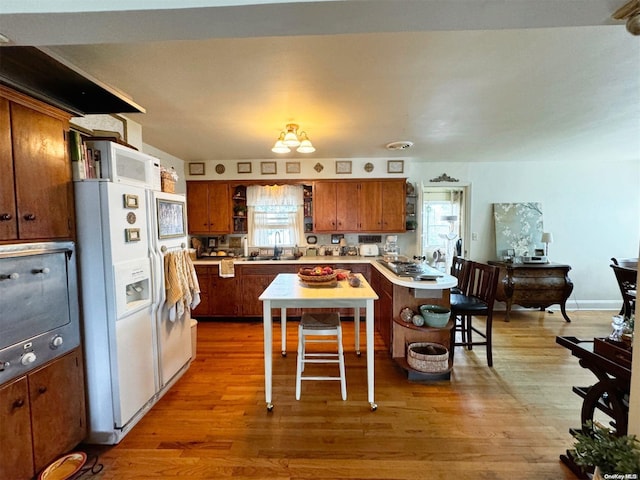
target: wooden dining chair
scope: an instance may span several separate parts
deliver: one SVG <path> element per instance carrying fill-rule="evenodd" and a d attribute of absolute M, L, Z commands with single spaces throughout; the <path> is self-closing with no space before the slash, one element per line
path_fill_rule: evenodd
<path fill-rule="evenodd" d="M 456 346 L 463 346 L 470 350 L 475 346 L 480 345 L 486 346 L 486 354 L 488 366 L 493 367 L 492 342 L 492 319 L 499 271 L 498 267 L 478 262 L 467 262 L 470 263 L 467 289 L 465 293 L 451 294 L 451 314 L 454 320 L 454 327 L 451 333 L 450 353 L 452 356 Z M 483 330 L 473 324 L 474 317 L 485 317 L 485 326 Z M 474 332 L 483 339 L 479 341 L 473 339 Z M 456 333 L 460 333 L 460 340 L 457 340 Z"/>
<path fill-rule="evenodd" d="M 637 290 L 637 277 L 638 273 L 637 269 L 629 268 L 613 264 L 610 265 L 614 272 L 622 296 L 623 304 L 619 314 L 628 318 L 635 310 L 636 294 L 631 291 Z"/>
<path fill-rule="evenodd" d="M 458 282 L 457 286 L 451 289 L 451 293 L 458 293 L 456 294 L 466 293 L 469 277 L 471 262 L 463 258 L 458 256 L 453 256 L 450 272 L 451 275 L 457 278 Z"/>

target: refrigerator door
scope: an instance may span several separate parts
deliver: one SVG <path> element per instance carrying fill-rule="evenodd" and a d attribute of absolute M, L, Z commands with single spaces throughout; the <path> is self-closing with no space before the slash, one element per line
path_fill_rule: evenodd
<path fill-rule="evenodd" d="M 188 311 L 180 318 L 170 319 L 169 311 L 172 306 L 165 303 L 166 297 L 164 267 L 164 256 L 170 252 L 186 252 L 188 241 L 186 233 L 186 201 L 184 195 L 157 192 L 149 192 L 149 206 L 153 208 L 149 215 L 151 225 L 152 263 L 153 277 L 156 281 L 153 288 L 154 306 L 154 317 L 156 324 L 159 378 L 160 382 L 160 389 L 165 389 L 171 386 L 188 368 L 192 356 L 191 347 L 191 336 L 190 315 Z"/>
<path fill-rule="evenodd" d="M 114 404 L 114 420 L 116 428 L 123 428 L 154 396 L 156 392 L 155 376 L 151 367 L 154 363 L 153 333 L 150 318 L 151 307 L 149 307 L 137 311 L 126 317 L 117 320 L 115 328 L 116 332 L 116 358 L 118 377 L 118 381 L 113 383 L 114 395 L 117 400 Z"/>

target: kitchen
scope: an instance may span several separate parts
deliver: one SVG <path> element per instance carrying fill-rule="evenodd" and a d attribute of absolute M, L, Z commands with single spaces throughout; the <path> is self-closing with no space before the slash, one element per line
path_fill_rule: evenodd
<path fill-rule="evenodd" d="M 553 160 L 532 160 L 526 163 L 526 176 L 521 164 L 486 160 L 480 163 L 414 160 L 404 155 L 411 152 L 388 153 L 393 159 L 405 159 L 403 174 L 387 174 L 387 158 L 350 157 L 353 178 L 364 176 L 366 163 L 373 163 L 375 177 L 402 176 L 417 184 L 437 177 L 445 172 L 450 176 L 472 184 L 473 200 L 471 216 L 471 233 L 476 233 L 479 241 L 469 241 L 469 256 L 485 260 L 495 256 L 492 247 L 493 226 L 490 208 L 491 203 L 516 199 L 541 201 L 545 206 L 545 219 L 556 235 L 556 243 L 552 244 L 551 257 L 573 265 L 572 278 L 576 286 L 570 308 L 599 308 L 606 306 L 613 309 L 618 300 L 615 285 L 608 272 L 608 260 L 614 250 L 626 252 L 637 250 L 637 225 L 632 221 L 620 221 L 637 217 L 637 202 L 629 202 L 628 192 L 637 192 L 637 157 L 607 164 L 605 176 L 600 161 L 596 159 L 581 159 L 566 163 Z M 189 176 L 186 162 L 156 149 L 141 140 L 150 136 L 132 117 L 126 124 L 130 130 L 130 141 L 144 150 L 161 158 L 163 165 L 174 165 L 180 177 L 179 191 L 187 191 L 183 179 L 231 180 L 238 177 L 236 162 L 248 160 L 203 160 L 205 176 Z M 284 178 L 317 179 L 342 178 L 347 174 L 337 175 L 334 171 L 333 156 L 324 161 L 316 155 L 311 164 L 301 161 L 301 172 L 285 174 Z M 400 234 L 400 251 L 411 254 L 416 251 L 416 235 Z M 247 175 L 253 179 L 261 179 L 259 161 L 253 161 L 253 173 Z M 277 172 L 286 172 L 286 160 L 276 159 Z M 312 169 L 319 159 L 325 168 L 319 173 Z M 500 182 L 500 192 L 495 191 L 495 178 L 510 180 Z M 318 238 L 318 244 L 330 244 L 330 237 Z M 215 167 L 220 163 L 226 167 L 224 173 L 218 174 Z M 592 221 L 594 214 L 598 216 L 599 226 L 594 229 Z M 603 277 L 603 282 L 589 282 L 596 275 Z M 316 146 L 321 139 L 310 134 Z M 602 196 L 595 196 L 592 192 L 607 192 Z"/>

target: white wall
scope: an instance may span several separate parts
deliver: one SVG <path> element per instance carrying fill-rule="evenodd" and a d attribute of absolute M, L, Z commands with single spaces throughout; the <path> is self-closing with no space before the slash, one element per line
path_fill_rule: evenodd
<path fill-rule="evenodd" d="M 549 245 L 550 261 L 572 265 L 570 276 L 574 284 L 574 290 L 567 308 L 614 308 L 622 302 L 613 273 L 609 266 L 611 257 L 637 257 L 640 235 L 640 160 L 631 160 L 626 162 L 590 163 L 576 161 L 562 162 L 537 162 L 521 163 L 485 162 L 461 164 L 455 163 L 412 163 L 409 173 L 409 181 L 427 183 L 444 172 L 462 182 L 469 182 L 471 186 L 471 231 L 478 233 L 478 240 L 466 242 L 470 259 L 484 261 L 496 258 L 492 204 L 503 202 L 542 202 L 544 229 L 553 233 L 555 242 Z M 410 242 L 403 247 L 407 251 L 412 251 Z"/>

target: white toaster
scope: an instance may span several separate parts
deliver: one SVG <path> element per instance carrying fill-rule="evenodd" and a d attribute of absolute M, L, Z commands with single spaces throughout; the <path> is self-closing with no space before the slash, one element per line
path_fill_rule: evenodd
<path fill-rule="evenodd" d="M 360 247 L 360 255 L 363 256 L 378 256 L 379 254 L 379 250 L 378 245 L 374 244 L 362 244 Z"/>

